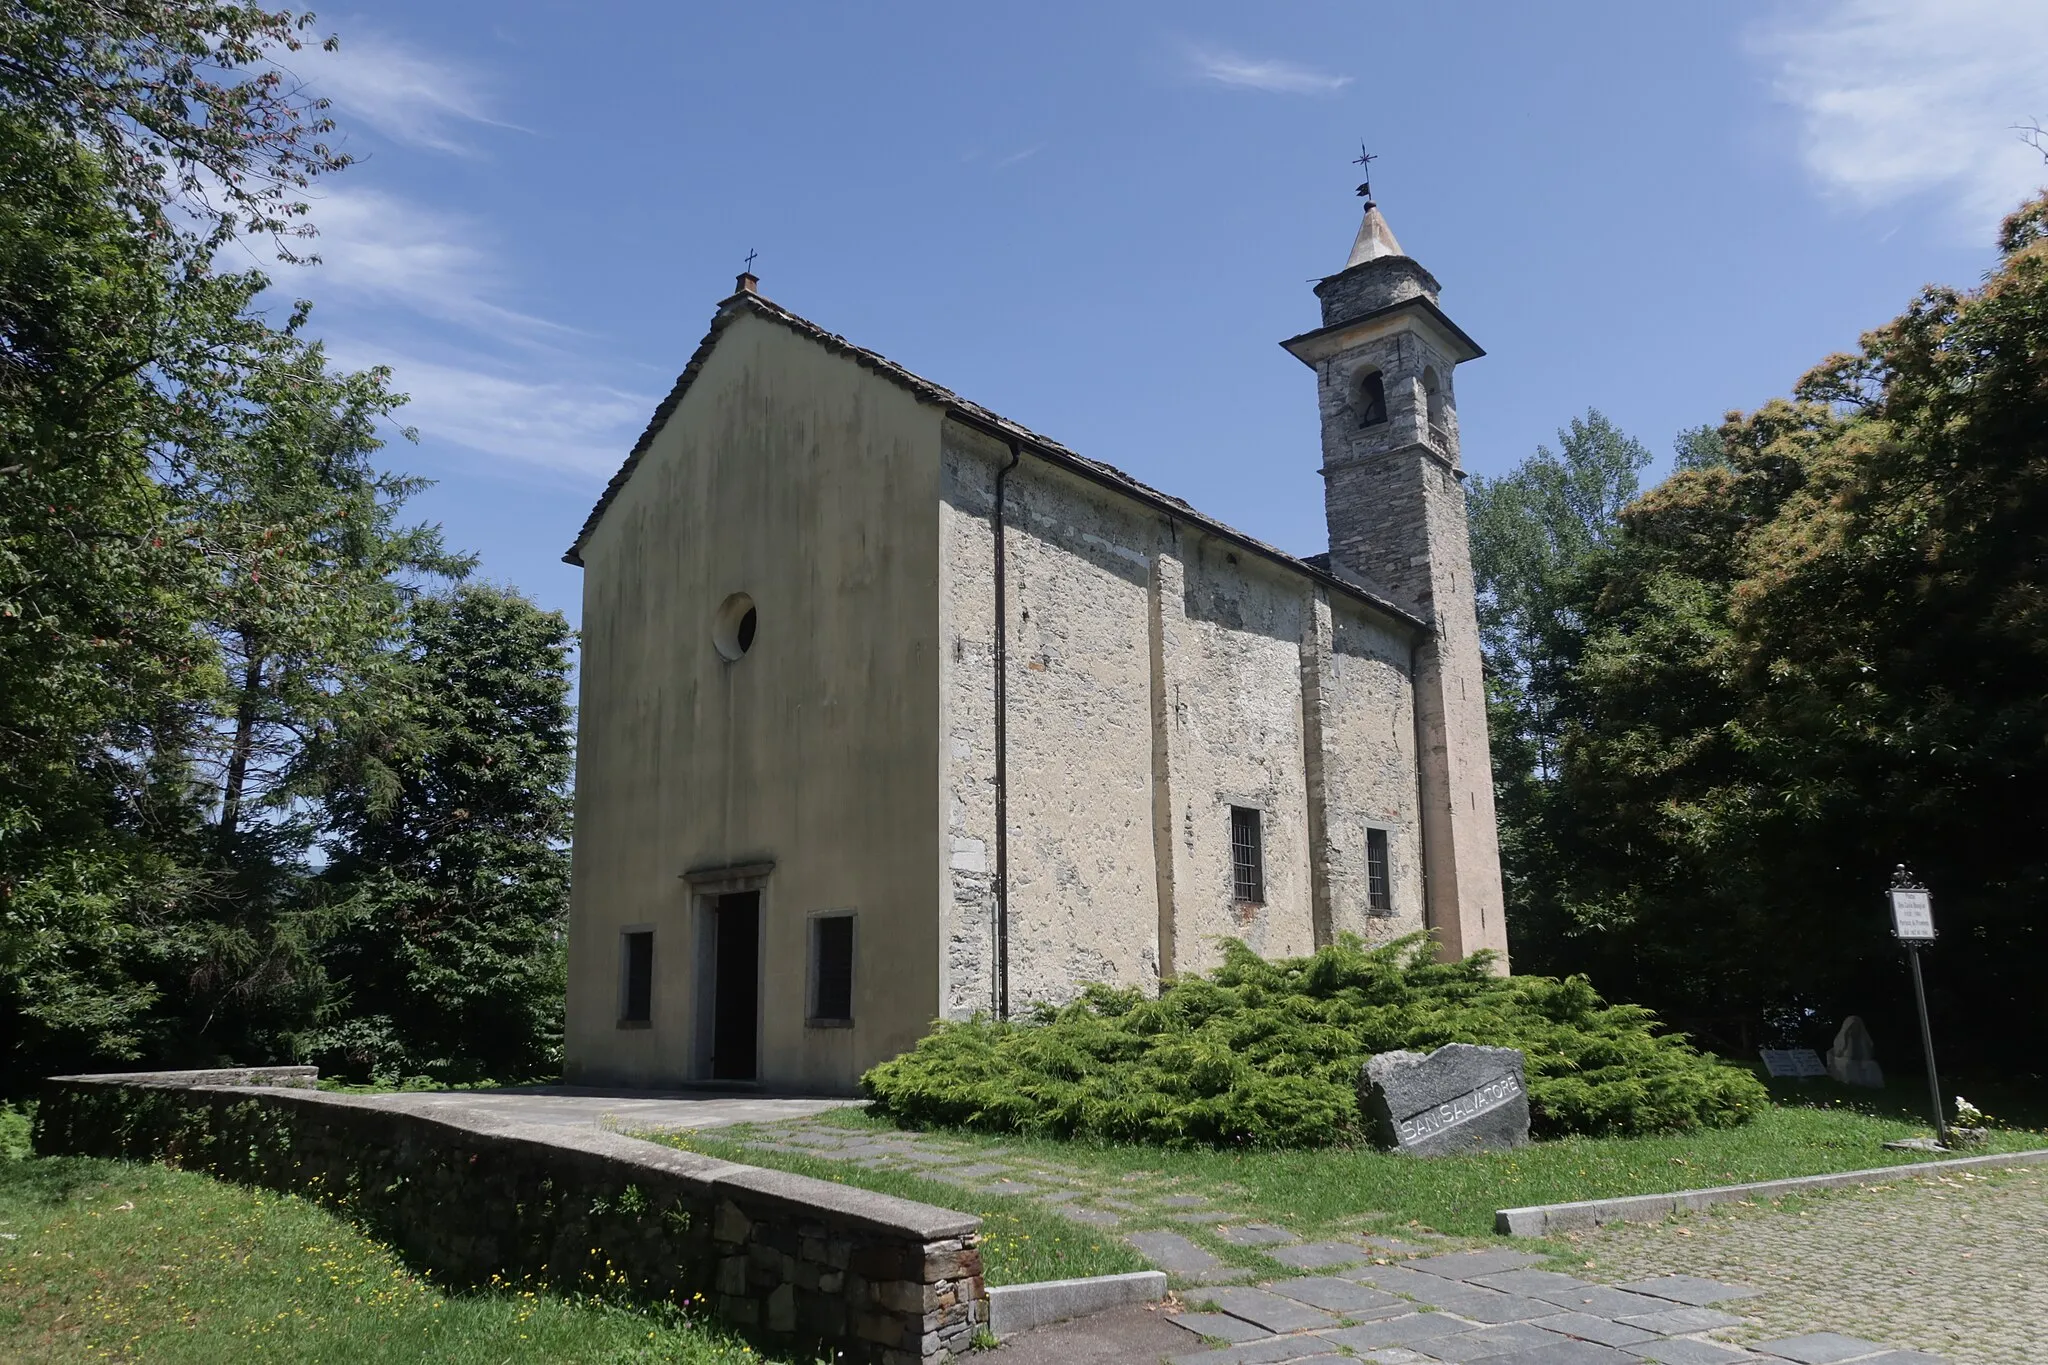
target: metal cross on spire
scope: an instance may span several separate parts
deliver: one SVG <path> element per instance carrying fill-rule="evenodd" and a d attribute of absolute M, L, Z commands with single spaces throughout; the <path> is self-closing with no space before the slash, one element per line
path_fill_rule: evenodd
<path fill-rule="evenodd" d="M 1367 150 L 1365 144 L 1361 142 L 1361 155 L 1352 162 L 1365 167 L 1365 179 L 1356 190 L 1357 195 L 1365 200 L 1368 208 L 1374 204 L 1370 184 L 1370 164 L 1379 158 Z"/>
<path fill-rule="evenodd" d="M 758 254 L 754 249 L 750 248 L 749 252 L 745 258 L 745 264 L 748 273 L 752 273 L 753 264 Z"/>

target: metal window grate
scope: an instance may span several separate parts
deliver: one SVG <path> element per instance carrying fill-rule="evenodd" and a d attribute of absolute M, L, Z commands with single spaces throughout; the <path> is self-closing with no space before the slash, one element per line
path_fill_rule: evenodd
<path fill-rule="evenodd" d="M 818 1021 L 847 1022 L 852 1019 L 851 999 L 853 966 L 854 918 L 850 915 L 818 916 L 813 922 L 815 974 L 811 1018 Z"/>
<path fill-rule="evenodd" d="M 651 1018 L 652 955 L 653 937 L 652 931 L 635 931 L 622 934 L 622 978 L 619 1022 L 624 1023 L 648 1023 Z"/>
<path fill-rule="evenodd" d="M 1366 832 L 1368 909 L 1372 912 L 1384 914 L 1392 911 L 1391 885 L 1388 830 L 1370 827 Z"/>
<path fill-rule="evenodd" d="M 1264 902 L 1262 832 L 1260 810 L 1232 806 L 1231 811 L 1231 832 L 1233 887 L 1233 899 L 1240 904 L 1258 905 Z"/>

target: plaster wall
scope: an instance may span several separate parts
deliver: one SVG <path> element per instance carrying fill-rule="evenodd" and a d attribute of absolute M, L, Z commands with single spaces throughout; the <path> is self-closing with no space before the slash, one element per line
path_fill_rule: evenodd
<path fill-rule="evenodd" d="M 772 863 L 762 888 L 759 1078 L 777 1088 L 848 1093 L 863 1069 L 909 1048 L 939 1008 L 940 823 L 931 818 L 938 756 L 938 413 L 895 385 L 779 325 L 743 313 L 728 322 L 697 376 L 586 543 L 577 799 L 569 963 L 567 1069 L 570 1080 L 662 1085 L 708 1076 L 707 900 L 681 878 L 692 869 Z M 851 908 L 856 914 L 853 1027 L 808 1028 L 809 914 Z M 631 926 L 655 931 L 652 1026 L 620 1026 L 620 933 Z M 712 646 L 715 612 L 731 592 L 749 593 L 759 614 L 753 649 L 729 663 Z"/>

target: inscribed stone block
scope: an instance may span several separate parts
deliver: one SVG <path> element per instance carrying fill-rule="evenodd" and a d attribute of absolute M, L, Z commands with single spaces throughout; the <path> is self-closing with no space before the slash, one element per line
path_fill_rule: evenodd
<path fill-rule="evenodd" d="M 1526 1145 L 1529 1140 L 1529 1110 L 1522 1050 L 1453 1043 L 1425 1055 L 1401 1050 L 1371 1057 L 1360 1075 L 1359 1104 L 1381 1145 L 1410 1155 L 1427 1156 L 1478 1150 L 1504 1150 Z"/>

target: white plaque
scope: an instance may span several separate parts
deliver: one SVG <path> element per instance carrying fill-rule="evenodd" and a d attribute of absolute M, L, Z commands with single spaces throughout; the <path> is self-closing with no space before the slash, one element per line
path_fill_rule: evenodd
<path fill-rule="evenodd" d="M 1889 893 L 1894 921 L 1895 936 L 1904 941 L 1932 941 L 1936 938 L 1931 911 L 1931 894 L 1924 890 L 1894 890 Z"/>

